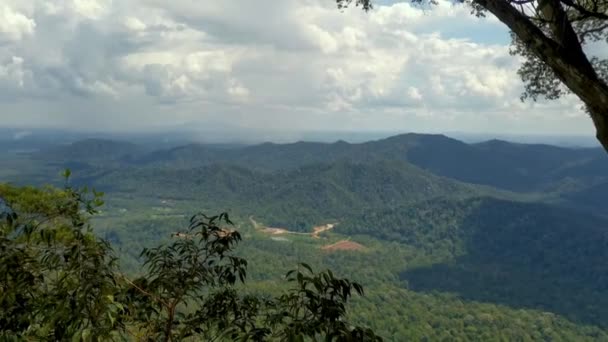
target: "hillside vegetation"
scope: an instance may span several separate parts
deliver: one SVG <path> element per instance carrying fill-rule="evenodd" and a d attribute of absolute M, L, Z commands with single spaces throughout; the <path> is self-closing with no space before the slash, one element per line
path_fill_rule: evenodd
<path fill-rule="evenodd" d="M 230 212 L 243 239 L 237 254 L 250 261 L 249 286 L 259 293 L 273 293 L 285 288 L 278 279 L 297 262 L 309 262 L 315 269 L 327 267 L 364 285 L 368 296 L 352 301 L 351 320 L 372 328 L 387 340 L 591 340 L 608 340 L 607 301 L 608 215 L 603 208 L 608 177 L 608 161 L 600 149 L 571 149 L 545 145 L 514 144 L 502 141 L 468 144 L 440 135 L 407 134 L 360 144 L 341 142 L 329 144 L 307 142 L 245 146 L 220 146 L 193 144 L 153 151 L 131 144 L 99 140 L 79 142 L 29 154 L 14 155 L 3 159 L 0 180 L 21 184 L 50 182 L 62 167 L 72 167 L 74 185 L 88 185 L 105 192 L 106 204 L 93 222 L 96 234 L 109 240 L 119 255 L 124 271 L 135 274 L 141 271 L 140 249 L 171 241 L 171 235 L 180 230 L 193 212 Z M 314 225 L 336 224 L 333 229 L 312 235 Z"/>

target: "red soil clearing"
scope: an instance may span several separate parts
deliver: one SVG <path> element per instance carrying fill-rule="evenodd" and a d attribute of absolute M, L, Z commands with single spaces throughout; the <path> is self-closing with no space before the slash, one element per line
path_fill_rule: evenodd
<path fill-rule="evenodd" d="M 322 250 L 331 251 L 341 251 L 345 250 L 352 251 L 360 251 L 365 249 L 365 246 L 355 242 L 347 240 L 342 240 L 332 244 L 321 247 Z"/>

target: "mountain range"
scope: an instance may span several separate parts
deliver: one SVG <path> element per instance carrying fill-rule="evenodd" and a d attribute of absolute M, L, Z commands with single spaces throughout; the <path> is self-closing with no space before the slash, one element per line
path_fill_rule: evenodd
<path fill-rule="evenodd" d="M 145 173 L 149 170 L 168 172 L 183 172 L 197 168 L 202 172 L 210 172 L 207 167 L 213 165 L 228 165 L 257 173 L 249 177 L 259 177 L 263 174 L 279 174 L 299 171 L 306 173 L 309 165 L 327 165 L 335 163 L 346 165 L 378 165 L 378 169 L 388 167 L 385 162 L 402 163 L 398 168 L 405 174 L 424 174 L 477 185 L 487 186 L 506 191 L 521 193 L 541 193 L 557 201 L 581 208 L 600 209 L 602 189 L 608 186 L 608 158 L 601 148 L 568 148 L 545 145 L 531 145 L 492 140 L 480 143 L 469 144 L 441 135 L 404 134 L 379 140 L 355 144 L 339 141 L 332 143 L 299 142 L 288 144 L 267 143 L 248 146 L 189 144 L 168 149 L 150 150 L 131 143 L 97 139 L 89 139 L 36 152 L 31 156 L 56 166 L 68 166 L 87 177 L 95 176 L 100 170 L 133 168 Z"/>
<path fill-rule="evenodd" d="M 50 182 L 66 166 L 73 170 L 72 184 L 92 186 L 105 192 L 108 204 L 103 231 L 120 248 L 126 248 L 125 255 L 148 239 L 160 239 L 164 231 L 194 207 L 213 212 L 228 210 L 246 227 L 250 219 L 265 225 L 303 234 L 319 224 L 338 223 L 331 234 L 358 241 L 361 246 L 371 245 L 366 257 L 319 256 L 338 269 L 355 269 L 384 279 L 376 286 L 414 293 L 451 293 L 463 300 L 555 314 L 576 325 L 585 336 L 608 336 L 608 263 L 608 213 L 605 209 L 608 197 L 608 156 L 600 148 L 568 148 L 537 144 L 519 144 L 496 140 L 470 144 L 442 135 L 404 134 L 384 139 L 355 144 L 342 141 L 332 143 L 300 142 L 288 144 L 228 145 L 189 144 L 159 149 L 116 140 L 88 139 L 68 144 L 50 146 L 35 152 L 5 155 L 0 162 L 0 180 L 21 183 Z M 259 238 L 247 251 L 273 264 L 293 251 L 276 242 Z M 562 322 L 553 329 L 570 336 Z M 137 256 L 130 256 L 131 265 L 137 265 Z M 420 328 L 432 337 L 432 330 Z M 386 300 L 383 305 L 399 305 Z"/>

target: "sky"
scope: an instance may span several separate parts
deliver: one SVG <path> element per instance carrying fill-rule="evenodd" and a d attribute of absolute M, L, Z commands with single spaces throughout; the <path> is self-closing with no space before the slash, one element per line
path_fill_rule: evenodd
<path fill-rule="evenodd" d="M 519 101 L 523 86 L 516 73 L 520 60 L 509 54 L 510 37 L 507 30 L 494 18 L 479 19 L 471 15 L 468 8 L 441 0 L 438 5 L 430 9 L 396 1 L 378 1 L 369 14 L 355 8 L 338 11 L 333 0 L 207 0 L 2 0 L 0 4 L 0 126 L 43 127 L 103 131 L 154 131 L 171 129 L 244 131 L 330 131 L 477 132 L 508 134 L 548 134 L 585 135 L 594 133 L 592 124 L 575 97 L 568 96 L 556 101 L 532 103 Z"/>

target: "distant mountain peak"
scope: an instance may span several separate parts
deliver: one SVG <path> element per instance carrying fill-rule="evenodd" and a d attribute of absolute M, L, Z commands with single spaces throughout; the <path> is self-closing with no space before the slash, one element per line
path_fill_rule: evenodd
<path fill-rule="evenodd" d="M 87 138 L 89 139 L 79 140 L 66 145 L 54 146 L 36 153 L 35 155 L 44 159 L 58 161 L 67 160 L 80 161 L 103 160 L 115 160 L 130 155 L 135 154 L 141 150 L 140 146 L 129 142 L 96 138 Z"/>

